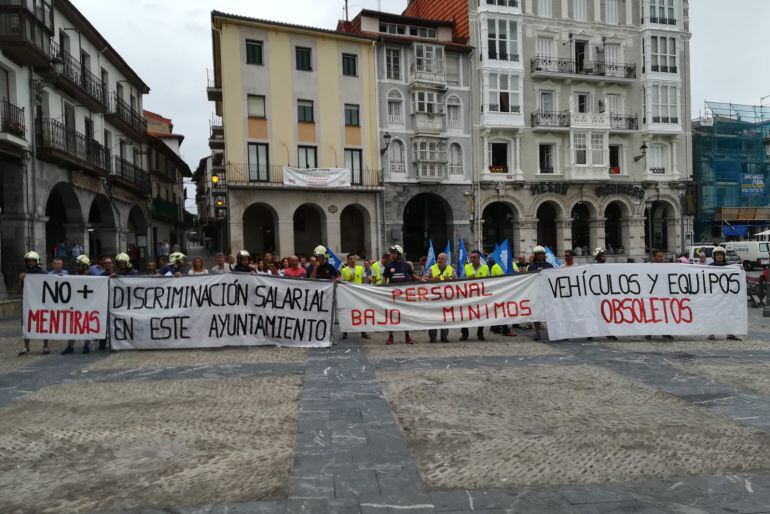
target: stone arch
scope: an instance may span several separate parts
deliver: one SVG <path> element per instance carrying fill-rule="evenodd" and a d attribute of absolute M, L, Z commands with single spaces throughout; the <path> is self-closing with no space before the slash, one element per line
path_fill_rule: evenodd
<path fill-rule="evenodd" d="M 537 217 L 537 213 L 540 207 L 545 203 L 554 203 L 558 208 L 559 219 L 563 219 L 566 213 L 570 212 L 570 210 L 567 206 L 565 198 L 562 196 L 550 193 L 546 193 L 537 196 L 530 207 L 529 212 L 529 217 Z"/>
<path fill-rule="evenodd" d="M 266 203 L 257 202 L 249 205 L 243 212 L 242 218 L 243 226 L 243 237 L 244 249 L 248 251 L 254 256 L 263 255 L 267 252 L 275 252 L 278 239 L 278 231 L 277 226 L 279 217 L 273 206 Z"/>
<path fill-rule="evenodd" d="M 327 244 L 327 221 L 325 212 L 321 207 L 314 203 L 306 203 L 301 205 L 294 211 L 293 218 L 294 242 L 294 253 L 300 256 L 310 257 L 314 248 L 320 244 Z"/>
<path fill-rule="evenodd" d="M 615 253 L 626 254 L 630 252 L 630 218 L 634 209 L 621 199 L 616 199 L 609 202 L 604 206 L 605 246 L 610 253 Z"/>
<path fill-rule="evenodd" d="M 115 255 L 118 250 L 116 216 L 111 203 L 107 196 L 103 194 L 97 194 L 93 199 L 89 210 L 88 221 L 89 243 L 89 251 L 93 259 L 97 259 L 104 255 Z"/>
<path fill-rule="evenodd" d="M 84 220 L 81 205 L 74 188 L 66 182 L 58 182 L 51 190 L 46 202 L 45 215 L 48 219 L 46 223 L 46 246 L 44 256 L 51 258 L 55 255 L 55 246 L 64 241 L 70 244 L 77 240 L 83 246 Z"/>
<path fill-rule="evenodd" d="M 663 250 L 667 252 L 676 251 L 677 231 L 679 216 L 678 203 L 665 195 L 661 195 L 647 204 L 645 211 L 645 244 L 648 250 L 657 249 Z"/>
<path fill-rule="evenodd" d="M 571 223 L 571 244 L 572 248 L 580 247 L 589 251 L 597 245 L 597 236 L 594 232 L 595 221 L 597 217 L 597 210 L 590 202 L 582 201 L 577 201 L 572 206 L 570 211 Z"/>
<path fill-rule="evenodd" d="M 354 253 L 361 257 L 371 257 L 371 235 L 370 231 L 371 217 L 369 211 L 363 206 L 359 204 L 349 204 L 340 211 L 340 230 L 341 252 L 346 253 Z"/>
<path fill-rule="evenodd" d="M 448 242 L 453 241 L 453 210 L 445 198 L 435 193 L 428 192 L 415 194 L 404 206 L 402 233 L 404 249 L 408 259 L 417 259 L 421 256 L 426 254 L 431 240 L 437 253 L 443 250 Z"/>
<path fill-rule="evenodd" d="M 519 240 L 519 227 L 520 211 L 517 206 L 511 202 L 504 200 L 496 200 L 486 203 L 482 210 L 482 243 L 484 252 L 490 252 L 494 250 L 495 245 L 501 243 L 505 240 L 509 240 L 512 253 L 517 251 L 517 244 Z"/>
<path fill-rule="evenodd" d="M 549 246 L 555 253 L 559 251 L 559 246 L 558 241 L 564 238 L 559 236 L 560 228 L 559 224 L 564 217 L 563 205 L 553 201 L 548 200 L 539 202 L 535 215 L 537 219 L 537 243 L 544 246 Z"/>
<path fill-rule="evenodd" d="M 148 254 L 148 224 L 146 215 L 139 206 L 133 205 L 129 212 L 126 226 L 128 231 L 127 236 L 127 248 L 132 259 L 137 262 L 132 263 L 136 266 L 140 265 L 140 259 L 145 258 Z M 133 251 L 132 245 L 136 247 L 136 252 Z"/>

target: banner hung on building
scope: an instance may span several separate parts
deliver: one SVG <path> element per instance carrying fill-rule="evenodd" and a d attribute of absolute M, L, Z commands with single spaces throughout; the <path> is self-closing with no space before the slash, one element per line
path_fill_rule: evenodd
<path fill-rule="evenodd" d="M 333 282 L 288 279 L 259 275 L 228 274 L 167 278 L 119 278 L 110 280 L 110 335 L 112 348 L 118 350 L 199 348 L 271 345 L 291 347 L 328 347 L 331 343 L 333 298 Z"/>
<path fill-rule="evenodd" d="M 550 270 L 541 273 L 541 298 L 550 340 L 590 337 L 660 335 L 685 336 L 724 334 L 742 335 L 748 332 L 746 279 L 744 271 L 738 267 L 722 267 L 673 264 L 603 264 Z"/>
<path fill-rule="evenodd" d="M 302 168 L 284 167 L 283 179 L 286 186 L 303 187 L 330 188 L 348 187 L 351 186 L 351 171 L 346 168 Z"/>
<path fill-rule="evenodd" d="M 340 282 L 337 289 L 337 316 L 343 332 L 362 332 L 395 331 L 489 326 L 530 322 L 543 319 L 538 309 L 539 284 L 537 275 L 530 275 L 443 282 L 412 283 L 381 287 Z"/>
<path fill-rule="evenodd" d="M 82 340 L 105 339 L 107 330 L 108 279 L 92 276 L 62 276 L 42 275 L 27 275 L 24 280 L 23 301 L 23 337 L 33 339 L 66 340 Z"/>

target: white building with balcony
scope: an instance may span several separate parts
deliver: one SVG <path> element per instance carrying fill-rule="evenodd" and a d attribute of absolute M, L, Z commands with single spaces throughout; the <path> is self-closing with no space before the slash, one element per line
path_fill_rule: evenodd
<path fill-rule="evenodd" d="M 461 237 L 466 241 L 474 240 L 471 232 L 473 205 L 470 195 L 473 177 L 471 127 L 471 86 L 473 79 L 471 64 L 472 48 L 453 39 L 454 23 L 364 10 L 351 23 L 354 31 L 371 36 L 377 40 L 377 77 L 384 188 L 385 244 L 403 243 L 408 258 L 413 261 L 426 254 L 428 241 L 432 240 L 437 251 L 443 250 L 449 241 L 454 245 Z"/>
<path fill-rule="evenodd" d="M 134 245 L 140 257 L 149 255 L 150 183 L 146 165 L 146 123 L 142 114 L 142 98 L 150 89 L 123 58 L 69 0 L 7 0 L 0 5 L 0 97 L 2 101 L 2 123 L 0 127 L 1 237 L 2 270 L 6 284 L 13 283 L 23 267 L 23 255 L 28 250 L 34 249 L 49 261 L 57 252 L 56 245 L 78 242 L 92 258 L 127 250 Z M 72 261 L 68 253 L 66 265 Z"/>

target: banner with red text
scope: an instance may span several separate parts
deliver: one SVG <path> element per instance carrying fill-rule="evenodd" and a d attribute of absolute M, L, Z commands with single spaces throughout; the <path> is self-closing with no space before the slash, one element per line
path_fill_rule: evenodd
<path fill-rule="evenodd" d="M 338 319 L 343 332 L 363 332 L 421 330 L 439 328 L 479 327 L 530 322 L 543 319 L 538 309 L 539 284 L 537 275 L 495 277 L 494 278 L 421 283 L 409 283 L 380 287 L 343 282 L 338 285 L 336 298 Z"/>
<path fill-rule="evenodd" d="M 747 298 L 745 273 L 741 268 L 732 266 L 722 267 L 675 264 L 601 264 L 546 270 L 540 274 L 542 294 L 541 298 L 550 340 L 591 337 L 662 335 L 683 336 L 706 335 L 745 335 L 748 330 Z"/>
<path fill-rule="evenodd" d="M 104 277 L 88 276 L 66 276 L 35 274 L 27 274 L 24 279 L 23 302 L 23 337 L 31 339 L 70 340 L 82 340 L 105 339 L 107 330 L 108 290 L 108 279 Z"/>

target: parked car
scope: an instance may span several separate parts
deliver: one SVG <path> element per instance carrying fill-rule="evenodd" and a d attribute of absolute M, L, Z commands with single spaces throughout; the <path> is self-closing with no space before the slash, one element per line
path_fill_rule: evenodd
<path fill-rule="evenodd" d="M 744 267 L 747 271 L 759 267 L 765 267 L 770 265 L 770 242 L 754 241 L 735 241 L 723 243 L 726 251 L 733 251 L 737 253 Z"/>
<path fill-rule="evenodd" d="M 729 265 L 742 265 L 742 262 L 740 256 L 734 251 L 730 250 L 726 250 L 726 258 Z M 767 268 L 765 268 L 765 271 L 767 271 Z"/>

